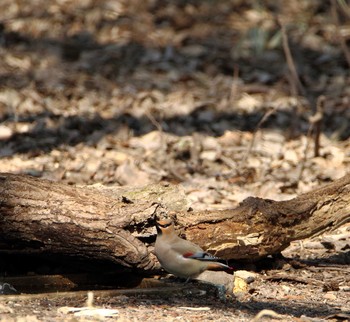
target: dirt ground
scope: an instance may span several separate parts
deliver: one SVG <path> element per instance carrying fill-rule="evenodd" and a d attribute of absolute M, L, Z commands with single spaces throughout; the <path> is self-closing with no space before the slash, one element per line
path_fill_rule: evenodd
<path fill-rule="evenodd" d="M 347 42 L 350 34 L 349 7 L 343 1 L 293 1 L 285 2 L 249 0 L 197 1 L 135 0 L 123 1 L 101 0 L 35 0 L 1 0 L 0 6 L 0 171 L 26 174 L 77 185 L 142 185 L 163 181 L 182 186 L 191 205 L 195 210 L 232 208 L 248 196 L 285 200 L 341 177 L 350 170 L 350 84 Z M 195 283 L 173 292 L 128 293 L 115 295 L 95 294 L 94 305 L 119 311 L 112 317 L 77 316 L 58 309 L 67 306 L 85 306 L 86 296 L 70 296 L 0 299 L 0 321 L 84 321 L 107 320 L 130 321 L 250 321 L 263 309 L 271 310 L 265 320 L 302 321 L 329 321 L 350 320 L 350 225 L 345 225 L 335 231 L 294 243 L 282 253 L 286 260 L 273 260 L 258 270 L 256 278 L 246 293 L 223 300 L 214 292 Z"/>

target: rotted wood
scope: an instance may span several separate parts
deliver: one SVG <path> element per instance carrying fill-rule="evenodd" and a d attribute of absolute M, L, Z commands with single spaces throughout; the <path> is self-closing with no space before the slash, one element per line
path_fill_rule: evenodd
<path fill-rule="evenodd" d="M 91 187 L 76 187 L 23 175 L 0 173 L 0 252 L 33 253 L 51 253 L 107 260 L 129 267 L 145 270 L 151 270 L 159 265 L 152 251 L 152 245 L 155 239 L 155 218 L 162 216 L 173 216 L 178 226 L 187 239 L 194 241 L 212 253 L 227 259 L 242 259 L 253 260 L 278 253 L 288 246 L 291 241 L 308 237 L 340 226 L 350 221 L 350 174 L 332 183 L 288 201 L 276 201 L 250 197 L 246 199 L 235 209 L 218 211 L 194 212 L 189 209 L 184 195 L 177 186 L 167 185 L 152 185 L 140 188 L 128 188 L 95 186 Z"/>
<path fill-rule="evenodd" d="M 197 218 L 180 215 L 182 225 L 187 226 L 186 233 L 187 238 L 201 245 L 210 252 L 227 259 L 243 259 L 254 260 L 279 253 L 289 246 L 290 242 L 307 238 L 335 229 L 350 221 L 350 173 L 339 180 L 286 201 L 277 201 L 252 197 L 248 197 L 236 209 L 202 213 Z"/>

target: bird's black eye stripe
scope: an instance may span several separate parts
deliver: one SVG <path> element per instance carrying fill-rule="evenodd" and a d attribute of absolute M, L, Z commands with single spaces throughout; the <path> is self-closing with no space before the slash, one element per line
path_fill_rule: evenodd
<path fill-rule="evenodd" d="M 159 226 L 163 228 L 167 228 L 167 227 L 171 226 L 172 223 L 168 223 L 162 224 L 158 223 Z"/>

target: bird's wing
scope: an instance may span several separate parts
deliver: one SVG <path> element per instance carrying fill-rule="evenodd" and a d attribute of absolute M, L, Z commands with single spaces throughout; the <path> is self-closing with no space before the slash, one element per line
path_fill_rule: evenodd
<path fill-rule="evenodd" d="M 228 265 L 223 263 L 225 261 L 206 252 L 197 252 L 197 253 L 190 254 L 192 253 L 187 253 L 183 254 L 183 257 L 188 258 L 197 259 L 195 260 L 211 262 L 211 264 L 208 263 L 208 265 L 207 269 L 215 270 L 216 269 L 220 268 L 224 268 L 228 270 L 233 270 L 233 267 L 229 266 Z"/>
<path fill-rule="evenodd" d="M 182 255 L 187 254 L 193 255 L 194 254 L 199 253 L 203 253 L 204 251 L 197 245 L 187 240 L 182 239 L 178 238 L 178 239 L 172 241 L 171 246 L 171 250 L 176 252 L 177 253 Z"/>
<path fill-rule="evenodd" d="M 184 257 L 189 258 L 195 259 L 203 261 L 220 261 L 221 259 L 214 256 L 206 252 L 200 251 L 202 252 L 197 252 L 193 253 L 189 252 L 183 254 Z"/>
<path fill-rule="evenodd" d="M 222 267 L 226 269 L 232 269 L 231 267 L 223 263 L 221 263 L 225 261 L 221 259 L 212 255 L 211 254 L 206 252 L 197 245 L 189 241 L 178 238 L 180 239 L 176 241 L 173 241 L 171 245 L 171 249 L 180 255 L 185 258 L 198 260 L 201 261 L 205 261 L 210 262 L 214 265 L 213 269 L 220 267 Z"/>

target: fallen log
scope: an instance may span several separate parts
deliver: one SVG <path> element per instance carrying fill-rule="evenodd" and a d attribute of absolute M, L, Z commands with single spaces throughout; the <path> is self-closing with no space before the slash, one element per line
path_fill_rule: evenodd
<path fill-rule="evenodd" d="M 294 240 L 303 239 L 338 227 L 350 221 L 350 174 L 334 182 L 287 201 L 276 201 L 251 197 L 247 198 L 235 209 L 216 211 L 194 212 L 186 205 L 186 199 L 177 186 L 167 185 L 152 185 L 140 188 L 114 187 L 110 188 L 101 186 L 83 187 L 72 186 L 24 175 L 0 173 L 0 253 L 48 253 L 106 260 L 128 267 L 149 271 L 160 266 L 152 252 L 156 232 L 154 226 L 155 218 L 166 215 L 172 215 L 185 236 L 215 255 L 228 259 L 256 260 L 282 251 Z"/>

